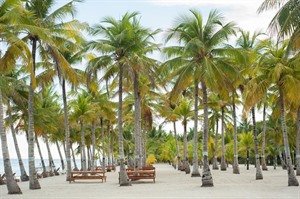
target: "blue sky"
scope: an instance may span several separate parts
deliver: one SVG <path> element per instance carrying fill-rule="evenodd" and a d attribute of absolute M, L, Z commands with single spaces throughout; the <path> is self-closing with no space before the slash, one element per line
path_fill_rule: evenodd
<path fill-rule="evenodd" d="M 77 8 L 78 12 L 76 18 L 83 22 L 86 22 L 92 25 L 101 21 L 103 17 L 110 16 L 119 19 L 127 12 L 131 12 L 136 11 L 140 13 L 141 19 L 141 24 L 145 27 L 150 28 L 154 30 L 159 28 L 165 30 L 171 27 L 177 17 L 183 14 L 189 14 L 189 9 L 193 8 L 199 10 L 205 18 L 211 9 L 215 9 L 219 10 L 225 18 L 225 21 L 235 21 L 239 27 L 252 32 L 258 30 L 265 31 L 275 12 L 271 11 L 265 12 L 261 14 L 257 14 L 257 10 L 259 6 L 264 0 L 182 0 L 86 0 L 82 3 L 77 3 Z M 24 135 L 18 137 L 23 157 L 27 158 L 27 142 Z M 10 151 L 10 155 L 12 158 L 16 158 L 16 156 L 13 145 L 11 134 L 8 134 L 8 139 Z M 54 158 L 58 158 L 59 156 L 53 144 L 52 148 Z M 57 6 L 60 6 L 70 1 L 62 0 L 58 1 Z M 177 126 L 178 130 L 181 131 L 181 126 L 178 122 Z M 39 157 L 36 149 L 36 158 L 40 158 Z M 46 149 L 42 149 L 45 155 Z M 158 42 L 163 42 L 158 39 Z"/>

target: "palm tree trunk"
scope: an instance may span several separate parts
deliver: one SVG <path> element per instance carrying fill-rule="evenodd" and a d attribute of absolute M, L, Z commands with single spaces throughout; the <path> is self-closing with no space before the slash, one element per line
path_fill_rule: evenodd
<path fill-rule="evenodd" d="M 91 170 L 94 171 L 95 169 L 95 163 L 94 165 L 95 161 L 95 154 L 96 144 L 95 129 L 95 122 L 92 122 L 92 147 L 91 162 Z"/>
<path fill-rule="evenodd" d="M 87 152 L 87 170 L 91 170 L 91 150 L 90 146 L 86 146 Z"/>
<path fill-rule="evenodd" d="M 184 132 L 183 137 L 184 144 L 183 159 L 184 159 L 183 164 L 183 172 L 184 170 L 186 174 L 189 174 L 190 172 L 190 168 L 188 160 L 188 156 L 187 143 L 187 121 L 188 120 L 184 119 L 183 124 L 184 128 Z"/>
<path fill-rule="evenodd" d="M 296 146 L 296 173 L 297 176 L 300 176 L 300 107 L 299 105 L 297 112 L 297 131 Z"/>
<path fill-rule="evenodd" d="M 53 168 L 55 168 L 54 162 L 52 156 L 49 144 L 48 136 L 45 134 L 42 135 L 44 138 L 47 150 L 48 156 L 49 165 L 50 169 L 50 176 L 54 176 L 54 173 Z"/>
<path fill-rule="evenodd" d="M 12 135 L 16 152 L 20 169 L 21 176 L 20 177 L 20 178 L 22 182 L 27 181 L 29 181 L 29 177 L 26 172 L 21 155 L 17 139 L 16 134 L 15 127 L 14 129 L 12 117 L 11 110 L 10 102 L 8 102 L 7 105 L 7 109 L 9 118 L 9 122 Z"/>
<path fill-rule="evenodd" d="M 260 163 L 258 151 L 258 147 L 257 132 L 256 126 L 255 113 L 255 109 L 256 108 L 252 107 L 252 116 L 253 128 L 254 140 L 255 152 L 255 156 L 256 172 L 256 180 L 263 179 L 262 170 L 261 172 Z"/>
<path fill-rule="evenodd" d="M 112 165 L 112 163 L 111 159 L 112 161 L 111 156 L 112 153 L 111 148 L 111 136 L 110 125 L 109 122 L 107 126 L 108 140 L 108 144 L 107 142 L 108 146 L 108 156 L 107 154 L 108 158 L 108 165 Z"/>
<path fill-rule="evenodd" d="M 6 178 L 6 182 L 8 193 L 9 194 L 22 194 L 22 192 L 16 181 L 15 182 L 14 178 L 10 161 L 9 152 L 7 143 L 7 139 L 5 129 L 4 127 L 3 106 L 2 92 L 0 88 L 0 130 L 1 142 L 2 150 L 3 164 Z"/>
<path fill-rule="evenodd" d="M 282 88 L 279 88 L 279 98 L 281 119 L 283 138 L 285 151 L 287 167 L 288 175 L 288 186 L 299 186 L 299 183 L 296 177 L 292 164 L 290 153 L 290 151 L 288 137 L 286 126 L 285 113 L 284 98 Z"/>
<path fill-rule="evenodd" d="M 61 162 L 62 170 L 65 170 L 65 166 L 64 161 L 60 148 L 59 144 L 57 140 L 55 140 L 55 144 L 56 144 L 59 155 Z"/>
<path fill-rule="evenodd" d="M 264 103 L 263 112 L 263 124 L 262 139 L 262 154 L 261 159 L 262 157 L 261 161 L 262 159 L 262 170 L 267 171 L 268 169 L 266 164 L 265 153 L 265 144 L 266 128 L 266 106 Z"/>
<path fill-rule="evenodd" d="M 34 128 L 34 89 L 35 85 L 34 80 L 35 76 L 36 52 L 37 38 L 33 38 L 32 41 L 32 62 L 33 66 L 30 81 L 28 105 L 28 152 L 29 172 L 29 188 L 32 189 L 41 189 L 41 187 L 36 175 L 35 167 L 34 146 L 34 133 L 35 135 Z"/>
<path fill-rule="evenodd" d="M 199 171 L 198 156 L 198 89 L 198 83 L 199 82 L 195 81 L 194 102 L 194 137 L 193 156 L 193 170 L 191 176 L 192 177 L 199 177 L 201 176 Z"/>
<path fill-rule="evenodd" d="M 120 164 L 120 186 L 130 186 L 131 184 L 128 178 L 125 168 L 125 158 L 124 153 L 123 136 L 122 125 L 123 127 L 122 114 L 122 107 L 123 103 L 122 92 L 123 71 L 122 65 L 120 63 L 119 66 L 119 88 L 118 92 L 119 96 L 118 113 L 118 132 L 119 146 Z"/>
<path fill-rule="evenodd" d="M 225 126 L 224 111 L 224 106 L 222 106 L 221 109 L 221 126 L 222 142 L 222 147 L 221 162 L 221 171 L 225 171 L 227 170 L 227 166 L 225 158 Z"/>
<path fill-rule="evenodd" d="M 204 123 L 203 142 L 203 162 L 202 181 L 202 187 L 209 187 L 213 186 L 213 179 L 210 171 L 208 159 L 208 132 L 209 128 L 208 121 L 208 113 L 207 94 L 207 90 L 206 83 L 202 80 L 201 82 L 203 95 L 203 99 L 204 115 Z"/>
<path fill-rule="evenodd" d="M 233 172 L 235 174 L 240 174 L 238 160 L 238 155 L 237 136 L 237 132 L 236 115 L 235 98 L 235 94 L 233 91 L 233 95 L 232 110 L 233 118 L 234 134 L 234 155 Z"/>
<path fill-rule="evenodd" d="M 43 170 L 42 175 L 44 178 L 49 176 L 47 172 L 47 171 L 44 160 L 43 155 L 41 151 L 40 145 L 39 142 L 37 135 L 35 135 L 35 139 L 37 147 L 41 162 Z"/>
<path fill-rule="evenodd" d="M 214 142 L 215 140 L 214 152 L 213 167 L 214 170 L 218 170 L 219 169 L 217 160 L 217 156 L 218 142 L 218 116 L 216 116 L 216 127 L 215 134 L 215 138 Z"/>
<path fill-rule="evenodd" d="M 74 151 L 72 145 L 72 143 L 70 143 L 70 148 L 72 155 L 74 167 L 74 169 L 72 170 L 77 171 L 79 170 L 77 165 Z M 66 179 L 69 180 L 69 179 L 70 178 Z"/>
<path fill-rule="evenodd" d="M 146 114 L 144 117 L 144 127 L 142 131 L 142 137 L 141 135 L 142 142 L 141 140 L 142 146 L 141 146 L 142 148 L 142 166 L 146 166 L 146 137 L 147 139 L 146 134 L 147 130 L 146 121 Z"/>
<path fill-rule="evenodd" d="M 247 167 L 246 166 L 247 170 L 249 170 L 250 156 L 250 149 L 251 148 L 247 147 L 247 155 L 246 159 L 247 157 L 246 161 Z"/>
<path fill-rule="evenodd" d="M 69 181 L 70 179 L 70 171 L 72 170 L 71 166 L 71 162 L 70 145 L 70 133 L 69 129 L 68 114 L 67 102 L 66 95 L 65 83 L 65 79 L 63 79 L 62 82 L 62 89 L 63 101 L 64 115 L 65 133 L 65 145 L 64 145 L 66 149 L 65 151 L 66 157 L 67 168 L 66 175 L 66 181 Z"/>
<path fill-rule="evenodd" d="M 134 110 L 135 108 L 134 117 L 134 133 L 135 141 L 134 160 L 134 165 L 135 169 L 139 167 L 141 167 L 141 155 L 142 157 L 141 150 L 141 110 L 139 86 L 139 79 L 138 74 L 135 70 L 134 73 Z"/>
<path fill-rule="evenodd" d="M 102 170 L 105 171 L 105 143 L 104 130 L 103 119 L 101 116 L 100 121 L 101 128 L 102 144 Z"/>
<path fill-rule="evenodd" d="M 178 139 L 176 127 L 176 121 L 173 121 L 174 134 L 176 149 L 177 158 L 178 170 L 181 170 L 182 164 L 181 166 L 181 161 L 179 149 Z"/>
<path fill-rule="evenodd" d="M 83 171 L 87 171 L 86 158 L 85 142 L 85 136 L 84 132 L 83 123 L 84 122 L 80 121 L 81 135 L 81 158 L 82 156 L 81 161 L 81 167 Z"/>

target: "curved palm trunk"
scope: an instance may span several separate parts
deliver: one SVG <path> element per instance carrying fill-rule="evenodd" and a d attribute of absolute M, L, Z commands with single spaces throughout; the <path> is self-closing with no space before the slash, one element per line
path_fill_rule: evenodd
<path fill-rule="evenodd" d="M 176 149 L 177 159 L 178 163 L 177 161 L 178 166 L 178 170 L 181 170 L 182 165 L 181 164 L 181 159 L 179 149 L 178 139 L 176 127 L 176 121 L 173 121 L 174 134 Z"/>
<path fill-rule="evenodd" d="M 225 128 L 224 124 L 225 126 L 224 115 L 224 106 L 222 106 L 221 109 L 221 126 L 222 142 L 222 147 L 221 162 L 221 171 L 225 171 L 227 170 L 227 166 L 225 158 Z"/>
<path fill-rule="evenodd" d="M 193 168 L 192 172 L 191 177 L 199 177 L 201 176 L 199 171 L 198 156 L 198 83 L 199 82 L 195 81 L 195 85 L 194 104 L 194 137 L 193 156 Z"/>
<path fill-rule="evenodd" d="M 50 148 L 49 143 L 48 136 L 45 134 L 43 134 L 43 135 L 46 145 L 48 156 L 50 171 L 50 176 L 54 176 L 55 174 L 54 175 L 54 170 L 53 170 L 55 167 L 53 159 Z"/>
<path fill-rule="evenodd" d="M 17 139 L 15 129 L 13 126 L 13 122 L 12 117 L 10 104 L 8 101 L 7 107 L 9 119 L 10 127 L 13 139 L 16 152 L 20 169 L 21 176 L 20 177 L 20 178 L 22 182 L 27 181 L 29 181 L 29 177 L 26 172 L 21 155 Z"/>
<path fill-rule="evenodd" d="M 283 92 L 281 88 L 279 88 L 279 97 L 280 109 L 280 113 L 282 128 L 283 138 L 285 151 L 287 167 L 288 175 L 288 186 L 299 186 L 299 183 L 296 177 L 292 164 L 290 153 L 289 143 L 288 138 L 286 126 L 285 113 L 284 99 Z"/>
<path fill-rule="evenodd" d="M 134 71 L 134 110 L 135 108 L 134 117 L 134 131 L 135 141 L 134 160 L 134 167 L 137 168 L 142 166 L 141 161 L 142 152 L 141 147 L 141 104 L 139 88 L 139 79 L 138 75 L 136 71 Z"/>
<path fill-rule="evenodd" d="M 5 130 L 4 125 L 3 108 L 2 93 L 0 89 L 0 130 L 1 142 L 2 150 L 3 164 L 6 178 L 6 182 L 8 193 L 9 194 L 22 194 L 22 192 L 16 181 L 15 182 L 14 178 L 10 161 L 9 152 L 7 143 L 7 139 Z"/>
<path fill-rule="evenodd" d="M 28 152 L 29 172 L 29 189 L 41 189 L 41 187 L 36 175 L 35 167 L 34 146 L 34 138 L 35 140 L 34 133 L 35 135 L 34 128 L 34 85 L 35 71 L 36 65 L 35 67 L 36 61 L 36 52 L 37 38 L 33 38 L 35 39 L 32 39 L 32 59 L 33 69 L 30 80 L 29 94 L 28 105 Z"/>
<path fill-rule="evenodd" d="M 74 151 L 72 147 L 72 143 L 70 143 L 70 149 L 72 153 L 73 162 L 74 166 L 74 169 L 72 170 L 77 171 L 79 170 L 77 165 Z M 69 179 L 68 177 L 67 182 Z"/>
<path fill-rule="evenodd" d="M 300 176 L 300 107 L 299 105 L 297 112 L 297 131 L 296 146 L 296 173 L 297 176 Z"/>
<path fill-rule="evenodd" d="M 217 160 L 217 156 L 218 142 L 218 117 L 216 117 L 216 126 L 215 141 L 214 139 L 215 143 L 214 152 L 213 167 L 214 170 L 218 170 L 219 169 Z"/>
<path fill-rule="evenodd" d="M 65 133 L 65 145 L 64 145 L 66 149 L 65 154 L 66 152 L 66 161 L 67 165 L 66 176 L 66 181 L 69 181 L 70 179 L 70 171 L 72 170 L 71 165 L 70 143 L 70 133 L 69 129 L 68 114 L 67 103 L 66 94 L 65 83 L 65 79 L 63 79 L 62 82 L 62 87 L 63 103 L 64 115 Z M 76 164 L 75 165 L 76 167 Z"/>
<path fill-rule="evenodd" d="M 262 170 L 267 171 L 268 169 L 266 164 L 265 153 L 265 142 L 266 126 L 266 107 L 264 104 L 263 111 L 263 124 L 262 139 L 262 154 L 261 158 L 262 162 Z"/>
<path fill-rule="evenodd" d="M 256 172 L 256 180 L 263 179 L 262 170 L 261 172 L 260 163 L 258 151 L 258 147 L 257 132 L 256 126 L 255 113 L 255 109 L 253 106 L 252 110 L 252 114 L 253 130 L 254 138 L 255 152 L 255 156 Z"/>
<path fill-rule="evenodd" d="M 123 69 L 121 63 L 119 66 L 119 88 L 118 92 L 119 96 L 118 113 L 118 132 L 119 146 L 120 164 L 120 186 L 130 186 L 131 184 L 128 178 L 125 167 L 125 163 L 124 148 L 123 141 L 122 122 L 123 124 L 122 117 L 122 103 L 123 105 L 122 93 Z"/>
<path fill-rule="evenodd" d="M 95 163 L 94 165 L 95 161 L 95 151 L 96 145 L 95 130 L 95 124 L 96 123 L 92 122 L 92 146 L 91 161 L 91 170 L 94 171 L 95 169 Z"/>
<path fill-rule="evenodd" d="M 60 148 L 59 144 L 57 140 L 55 140 L 55 144 L 56 144 L 60 159 L 62 168 L 62 170 L 65 170 L 65 165 L 62 154 Z"/>
<path fill-rule="evenodd" d="M 86 158 L 85 142 L 85 136 L 84 132 L 83 123 L 84 122 L 80 121 L 81 133 L 81 147 L 80 145 L 81 149 L 81 167 L 83 171 L 87 171 Z"/>
<path fill-rule="evenodd" d="M 42 175 L 45 179 L 47 177 L 49 176 L 46 168 L 43 156 L 41 150 L 39 142 L 37 135 L 35 135 L 35 139 L 37 147 L 41 162 L 43 170 Z"/>
<path fill-rule="evenodd" d="M 208 159 L 208 127 L 209 129 L 208 122 L 208 116 L 207 93 L 206 83 L 203 81 L 201 81 L 203 96 L 204 117 L 204 123 L 203 142 L 203 162 L 202 181 L 202 187 L 212 187 L 213 185 L 213 179 L 210 171 Z"/>
<path fill-rule="evenodd" d="M 101 116 L 100 121 L 101 129 L 102 145 L 102 170 L 105 171 L 105 165 L 106 167 L 105 162 L 105 143 L 104 130 L 103 119 Z"/>
<path fill-rule="evenodd" d="M 234 155 L 233 172 L 235 174 L 240 174 L 238 160 L 238 155 L 237 136 L 237 132 L 236 115 L 235 98 L 235 93 L 233 93 L 233 102 L 232 106 L 233 112 L 232 111 L 233 117 L 233 121 L 234 125 L 233 123 L 234 129 Z"/>

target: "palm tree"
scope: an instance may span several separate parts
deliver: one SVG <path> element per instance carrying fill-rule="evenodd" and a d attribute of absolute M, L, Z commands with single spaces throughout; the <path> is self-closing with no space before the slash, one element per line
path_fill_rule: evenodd
<path fill-rule="evenodd" d="M 125 186 L 130 185 L 125 171 L 124 158 L 124 152 L 122 132 L 122 128 L 123 122 L 122 118 L 123 90 L 123 75 L 130 71 L 135 71 L 134 68 L 140 66 L 140 63 L 137 63 L 135 57 L 139 57 L 143 53 L 150 52 L 144 50 L 146 44 L 150 35 L 139 26 L 139 20 L 136 18 L 139 13 L 135 12 L 131 13 L 126 13 L 121 20 L 116 20 L 110 17 L 104 18 L 103 22 L 109 26 L 95 25 L 90 32 L 94 35 L 100 34 L 105 37 L 97 42 L 97 41 L 90 42 L 89 46 L 91 49 L 95 49 L 104 54 L 91 61 L 95 68 L 100 68 L 109 67 L 104 78 L 108 80 L 118 71 L 119 80 L 118 81 L 118 93 L 119 97 L 118 120 L 119 144 L 119 150 L 121 166 L 120 169 L 120 185 Z M 137 125 L 137 130 L 141 129 Z"/>
<path fill-rule="evenodd" d="M 73 120 L 78 122 L 80 126 L 80 135 L 81 139 L 80 143 L 81 155 L 81 166 L 83 170 L 84 171 L 88 170 L 87 169 L 86 148 L 85 129 L 88 122 L 95 118 L 95 103 L 92 102 L 92 96 L 88 93 L 82 89 L 82 93 L 78 95 L 76 99 L 70 102 L 70 104 L 72 108 L 72 118 Z"/>
<path fill-rule="evenodd" d="M 286 58 L 286 51 L 289 41 L 285 41 L 282 43 L 277 43 L 274 46 L 270 41 L 266 45 L 266 52 L 263 54 L 259 64 L 261 66 L 260 70 L 262 70 L 261 75 L 256 78 L 256 80 L 259 84 L 266 85 L 261 88 L 260 92 L 266 92 L 265 88 L 266 89 L 273 83 L 278 92 L 278 101 L 280 109 L 280 116 L 282 132 L 283 139 L 286 159 L 287 163 L 288 179 L 288 186 L 299 186 L 299 183 L 295 175 L 294 170 L 292 164 L 289 143 L 286 122 L 286 102 L 289 101 L 293 102 L 298 100 L 298 98 L 295 94 L 299 86 L 299 80 L 296 76 L 295 69 L 288 58 Z"/>
<path fill-rule="evenodd" d="M 248 130 L 245 129 L 245 131 L 243 130 L 244 131 L 240 134 L 239 135 L 239 150 L 242 151 L 246 151 L 246 158 L 247 170 L 249 170 L 249 164 L 250 156 L 250 152 L 253 147 L 254 141 L 253 137 L 253 133 L 248 131 Z"/>
<path fill-rule="evenodd" d="M 181 17 L 173 29 L 171 29 L 167 41 L 175 37 L 182 46 L 173 46 L 165 48 L 165 51 L 169 57 L 174 56 L 170 61 L 169 59 L 167 66 L 175 65 L 180 66 L 176 72 L 177 80 L 173 94 L 176 95 L 183 90 L 187 86 L 193 83 L 196 89 L 201 82 L 204 112 L 203 152 L 203 156 L 204 162 L 202 178 L 202 186 L 213 186 L 213 182 L 210 170 L 208 164 L 208 152 L 207 148 L 208 138 L 208 106 L 207 102 L 208 92 L 208 88 L 212 90 L 217 90 L 218 85 L 227 85 L 225 82 L 225 70 L 228 78 L 235 71 L 224 59 L 219 58 L 230 50 L 225 48 L 220 48 L 220 45 L 228 39 L 228 37 L 234 33 L 234 24 L 232 23 L 222 24 L 223 17 L 215 10 L 209 13 L 206 24 L 203 23 L 203 19 L 201 14 L 195 10 L 191 10 L 192 17 L 186 16 Z M 198 97 L 198 90 L 195 89 L 194 99 Z M 194 122 L 198 122 L 198 116 L 195 115 Z M 199 107 L 195 102 L 195 110 Z M 197 129 L 194 129 L 196 134 Z"/>
<path fill-rule="evenodd" d="M 237 45 L 240 49 L 245 55 L 246 59 L 245 66 L 242 70 L 245 77 L 246 85 L 240 86 L 242 87 L 241 91 L 246 97 L 244 104 L 246 111 L 249 103 L 247 100 L 249 100 L 247 96 L 247 89 L 253 89 L 251 86 L 251 79 L 256 76 L 256 72 L 255 68 L 257 64 L 257 58 L 260 52 L 261 48 L 259 41 L 258 43 L 258 37 L 262 34 L 260 33 L 256 33 L 255 31 L 251 37 L 249 32 L 246 32 L 242 30 L 240 30 L 241 35 L 238 39 L 237 41 Z M 260 167 L 260 163 L 258 151 L 258 146 L 257 133 L 255 117 L 255 106 L 254 104 L 251 108 L 252 119 L 253 125 L 253 130 L 255 149 L 255 153 L 256 175 L 256 179 L 261 179 L 263 178 L 262 173 Z M 244 86 L 246 86 L 246 88 L 244 91 Z M 243 72 L 246 71 L 248 72 Z M 246 84 L 248 83 L 249 85 Z M 250 96 L 253 97 L 255 96 Z"/>
<path fill-rule="evenodd" d="M 175 109 L 175 110 L 182 120 L 183 130 L 184 128 L 183 135 L 184 148 L 183 151 L 183 166 L 182 170 L 184 170 L 187 174 L 190 173 L 190 167 L 188 161 L 187 141 L 187 125 L 188 121 L 191 116 L 192 113 L 191 108 L 191 101 L 189 101 L 185 98 L 183 96 L 183 99 L 181 99 L 179 104 Z"/>
<path fill-rule="evenodd" d="M 269 25 L 269 29 L 273 32 L 277 33 L 278 34 L 278 38 L 285 38 L 286 36 L 290 36 L 289 48 L 293 48 L 298 49 L 300 48 L 300 33 L 299 16 L 300 10 L 299 1 L 297 0 L 265 0 L 260 6 L 258 9 L 259 14 L 260 13 L 266 10 L 273 9 L 279 9 L 278 11 L 271 21 Z"/>
<path fill-rule="evenodd" d="M 34 141 L 34 120 L 33 116 L 34 108 L 33 106 L 34 102 L 33 94 L 36 87 L 35 72 L 37 66 L 36 61 L 36 54 L 39 53 L 42 60 L 45 61 L 52 59 L 49 57 L 63 57 L 58 49 L 63 49 L 65 38 L 73 37 L 77 32 L 73 32 L 69 27 L 76 27 L 77 21 L 62 22 L 62 19 L 67 16 L 74 16 L 74 0 L 51 12 L 54 4 L 54 0 L 34 0 L 25 2 L 25 7 L 31 14 L 27 15 L 23 30 L 28 34 L 23 39 L 29 43 L 32 48 L 31 53 L 32 59 L 29 63 L 28 70 L 30 74 L 30 84 L 28 106 L 28 119 L 29 147 L 28 157 L 30 166 L 29 173 L 30 183 L 29 185 L 30 189 L 41 189 L 35 175 L 34 154 L 34 149 L 33 145 Z M 50 52 L 49 54 L 45 52 Z"/>

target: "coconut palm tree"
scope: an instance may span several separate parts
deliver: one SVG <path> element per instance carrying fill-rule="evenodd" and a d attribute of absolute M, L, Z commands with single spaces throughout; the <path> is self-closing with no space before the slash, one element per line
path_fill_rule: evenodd
<path fill-rule="evenodd" d="M 219 48 L 234 32 L 234 24 L 232 23 L 223 24 L 223 16 L 215 10 L 210 12 L 205 25 L 202 15 L 197 10 L 191 10 L 192 16 L 182 16 L 171 30 L 167 38 L 167 41 L 173 38 L 178 39 L 178 42 L 183 46 L 173 46 L 165 48 L 165 51 L 169 57 L 173 57 L 168 62 L 167 66 L 175 65 L 180 66 L 174 75 L 177 79 L 173 93 L 175 96 L 184 89 L 192 83 L 196 89 L 199 83 L 201 84 L 204 112 L 203 151 L 203 156 L 204 162 L 202 178 L 202 186 L 213 186 L 213 182 L 210 170 L 208 164 L 208 153 L 207 149 L 208 137 L 208 107 L 207 100 L 209 89 L 217 91 L 218 85 L 227 85 L 225 82 L 225 71 L 228 78 L 236 71 L 223 59 L 220 57 L 230 50 L 225 48 Z M 195 89 L 194 99 L 198 97 L 198 90 Z M 195 115 L 194 122 L 198 122 L 198 116 Z M 199 107 L 195 104 L 195 110 Z M 194 129 L 196 134 L 197 129 Z"/>
<path fill-rule="evenodd" d="M 108 80 L 115 75 L 117 70 L 119 79 L 118 82 L 119 105 L 118 112 L 118 121 L 119 143 L 120 163 L 121 161 L 120 174 L 120 185 L 125 186 L 130 185 L 125 171 L 124 158 L 124 152 L 122 132 L 122 128 L 123 122 L 122 118 L 123 90 L 123 76 L 127 74 L 131 71 L 133 75 L 136 68 L 137 69 L 142 65 L 134 58 L 138 58 L 143 54 L 150 51 L 144 50 L 145 46 L 148 42 L 148 38 L 152 35 L 139 26 L 139 22 L 136 18 L 138 14 L 137 12 L 127 13 L 120 20 L 116 20 L 110 17 L 104 18 L 103 23 L 108 26 L 99 25 L 95 25 L 90 32 L 94 35 L 101 34 L 105 38 L 98 41 L 89 42 L 88 48 L 95 49 L 104 54 L 91 61 L 95 68 L 103 68 L 108 67 L 104 79 Z M 136 125 L 137 130 L 141 129 Z"/>
<path fill-rule="evenodd" d="M 290 150 L 287 130 L 286 121 L 286 102 L 289 101 L 293 102 L 299 100 L 296 94 L 299 86 L 299 80 L 296 75 L 295 70 L 296 70 L 291 63 L 290 59 L 286 58 L 286 51 L 289 40 L 279 43 L 274 44 L 271 42 L 266 43 L 266 52 L 262 56 L 259 64 L 261 72 L 259 76 L 255 79 L 258 83 L 266 86 L 260 87 L 257 93 L 261 93 L 266 92 L 266 88 L 269 88 L 271 84 L 274 84 L 276 89 L 278 93 L 278 101 L 280 109 L 280 116 L 285 155 L 287 163 L 288 179 L 288 186 L 299 186 L 299 183 L 295 175 L 292 163 Z"/>
<path fill-rule="evenodd" d="M 191 105 L 192 107 L 192 102 L 187 99 L 184 96 L 180 101 L 179 105 L 175 108 L 175 112 L 179 115 L 182 120 L 183 130 L 184 128 L 183 135 L 183 140 L 184 144 L 183 153 L 183 166 L 182 170 L 184 170 L 188 175 L 190 172 L 190 167 L 188 161 L 187 141 L 187 124 L 190 117 L 191 119 L 192 114 Z"/>
<path fill-rule="evenodd" d="M 4 168 L 6 176 L 7 182 L 6 182 L 9 195 L 10 194 L 22 194 L 22 192 L 14 178 L 10 161 L 9 153 L 8 148 L 6 135 L 4 123 L 3 112 L 3 104 L 1 88 L 3 86 L 0 86 L 0 123 L 1 139 L 2 153 Z M 3 80 L 4 79 L 0 78 L 1 85 L 3 85 Z"/>
<path fill-rule="evenodd" d="M 76 27 L 78 23 L 75 19 L 68 22 L 61 21 L 67 16 L 74 16 L 75 10 L 74 3 L 78 1 L 72 1 L 54 10 L 53 8 L 55 0 L 34 0 L 30 1 L 25 1 L 25 7 L 31 14 L 26 16 L 24 27 L 21 31 L 26 32 L 23 40 L 29 43 L 31 47 L 31 54 L 32 58 L 30 62 L 28 62 L 28 71 L 30 74 L 30 85 L 28 105 L 28 118 L 29 148 L 28 156 L 30 168 L 29 171 L 30 184 L 29 185 L 30 189 L 41 189 L 35 175 L 34 154 L 34 149 L 33 145 L 34 141 L 34 120 L 33 115 L 34 109 L 33 105 L 35 101 L 33 97 L 35 88 L 36 88 L 35 71 L 37 67 L 36 60 L 36 54 L 39 53 L 42 60 L 47 61 L 51 60 L 51 57 L 59 57 L 63 58 L 59 50 L 66 49 L 65 42 L 65 38 L 70 38 L 77 34 L 69 27 Z"/>
<path fill-rule="evenodd" d="M 300 31 L 299 18 L 300 8 L 299 1 L 297 0 L 264 0 L 264 1 L 260 6 L 258 9 L 259 14 L 260 13 L 266 10 L 273 9 L 279 9 L 278 11 L 271 21 L 269 25 L 270 32 L 274 32 L 278 34 L 278 38 L 285 38 L 290 36 L 290 40 L 288 49 L 292 48 L 296 49 L 300 49 Z"/>
<path fill-rule="evenodd" d="M 81 139 L 80 143 L 81 155 L 81 166 L 84 172 L 85 171 L 87 170 L 86 145 L 85 132 L 85 130 L 87 123 L 92 120 L 95 116 L 95 108 L 96 104 L 92 102 L 92 96 L 88 93 L 82 89 L 82 93 L 77 96 L 77 99 L 71 101 L 70 104 L 72 108 L 71 113 L 72 111 L 72 118 L 73 120 L 78 122 L 80 126 L 80 135 Z"/>

